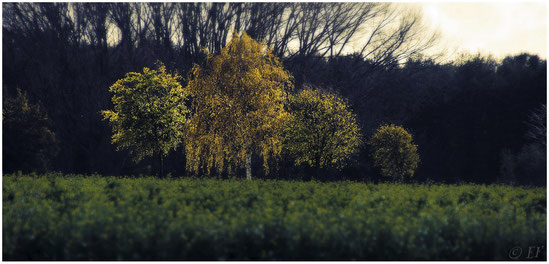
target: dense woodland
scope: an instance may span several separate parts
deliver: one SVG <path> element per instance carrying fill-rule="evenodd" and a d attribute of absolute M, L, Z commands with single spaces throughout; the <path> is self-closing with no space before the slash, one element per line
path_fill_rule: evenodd
<path fill-rule="evenodd" d="M 155 159 L 147 159 L 135 164 L 127 151 L 118 151 L 111 143 L 111 128 L 102 118 L 100 111 L 111 107 L 111 95 L 107 88 L 127 73 L 153 66 L 158 59 L 171 71 L 186 76 L 194 64 L 203 65 L 207 53 L 216 54 L 224 47 L 234 32 L 242 32 L 270 46 L 294 78 L 296 93 L 306 86 L 320 87 L 347 99 L 365 138 L 369 138 L 381 124 L 403 125 L 413 136 L 422 160 L 412 180 L 443 182 L 497 182 L 546 185 L 546 61 L 533 54 L 511 55 L 499 61 L 484 55 L 466 55 L 450 62 L 441 62 L 437 58 L 424 55 L 425 50 L 436 44 L 437 34 L 422 27 L 421 16 L 390 4 L 368 3 L 307 4 L 301 3 L 175 3 L 117 4 L 61 3 L 2 3 L 3 48 L 3 172 L 22 171 L 60 171 L 68 173 L 99 173 L 105 175 L 135 175 L 152 173 L 158 165 Z M 372 165 L 372 159 L 365 144 L 345 169 L 323 168 L 320 180 L 346 179 L 376 181 L 382 178 Z M 306 165 L 296 166 L 289 159 L 283 159 L 266 175 L 256 172 L 257 178 L 302 179 L 313 169 Z M 179 148 L 166 158 L 165 170 L 175 176 L 187 176 L 184 148 Z M 26 116 L 17 117 L 17 111 L 9 108 L 17 103 L 18 88 L 28 97 Z M 261 159 L 255 159 L 253 166 L 256 171 L 262 171 Z M 30 142 L 24 135 L 39 139 Z M 5 116 L 15 112 L 16 118 Z"/>

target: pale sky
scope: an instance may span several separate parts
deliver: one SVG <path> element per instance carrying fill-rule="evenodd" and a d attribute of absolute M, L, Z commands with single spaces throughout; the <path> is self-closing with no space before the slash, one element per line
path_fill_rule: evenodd
<path fill-rule="evenodd" d="M 539 55 L 540 57 L 547 58 L 547 5 L 543 2 L 513 2 L 469 2 L 453 3 L 447 2 L 425 3 L 411 3 L 422 10 L 426 24 L 439 29 L 442 35 L 441 40 L 443 45 L 447 46 L 448 51 L 457 53 L 462 52 L 476 53 L 480 52 L 484 54 L 489 53 L 500 59 L 507 55 L 515 55 L 521 52 L 527 52 Z"/>

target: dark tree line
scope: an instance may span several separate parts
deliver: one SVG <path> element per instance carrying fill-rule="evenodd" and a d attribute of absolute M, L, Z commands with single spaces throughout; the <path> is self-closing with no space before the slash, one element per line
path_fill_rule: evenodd
<path fill-rule="evenodd" d="M 534 55 L 522 54 L 507 57 L 500 62 L 481 55 L 467 56 L 450 63 L 437 63 L 430 60 L 409 59 L 403 66 L 367 74 L 356 73 L 362 68 L 374 67 L 368 62 L 352 56 L 334 58 L 315 68 L 308 68 L 304 74 L 307 80 L 316 80 L 317 85 L 332 87 L 349 100 L 357 114 L 365 135 L 369 138 L 379 125 L 390 123 L 403 125 L 413 134 L 422 160 L 415 179 L 454 182 L 466 181 L 487 183 L 494 182 L 511 182 L 529 184 L 545 184 L 546 178 L 545 128 L 546 124 L 546 61 Z M 373 175 L 366 149 L 360 154 L 358 166 L 349 171 L 350 176 L 356 173 L 359 178 L 366 174 Z"/>
<path fill-rule="evenodd" d="M 223 48 L 234 32 L 244 32 L 269 45 L 294 75 L 297 89 L 307 83 L 331 89 L 348 99 L 357 115 L 365 135 L 369 137 L 380 124 L 395 123 L 410 129 L 419 147 L 422 162 L 418 168 L 417 179 L 424 180 L 493 182 L 505 175 L 517 181 L 523 178 L 522 163 L 532 159 L 527 157 L 541 140 L 530 135 L 538 133 L 545 120 L 539 109 L 545 105 L 546 83 L 546 62 L 533 55 L 520 55 L 498 62 L 479 56 L 444 64 L 421 58 L 420 54 L 435 43 L 438 34 L 426 33 L 420 15 L 386 3 L 80 3 L 3 3 L 3 97 L 15 97 L 17 87 L 26 92 L 30 101 L 39 105 L 49 118 L 59 146 L 59 151 L 49 169 L 78 173 L 128 174 L 149 173 L 149 161 L 134 164 L 127 152 L 117 152 L 110 142 L 111 128 L 101 119 L 100 110 L 109 108 L 110 98 L 108 87 L 128 72 L 152 66 L 156 60 L 164 61 L 169 70 L 176 70 L 185 75 L 194 63 L 203 63 L 206 52 L 216 54 Z M 350 178 L 375 177 L 365 148 L 358 155 L 354 166 L 345 170 L 343 174 Z M 185 175 L 184 153 L 178 151 L 166 159 L 167 171 L 179 175 Z M 307 173 L 307 168 L 280 169 L 276 177 L 286 177 L 288 173 Z M 326 178 L 336 177 L 335 171 L 325 171 Z"/>

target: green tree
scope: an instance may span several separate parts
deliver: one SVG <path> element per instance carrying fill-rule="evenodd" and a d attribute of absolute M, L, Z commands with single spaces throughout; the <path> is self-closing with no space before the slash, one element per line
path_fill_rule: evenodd
<path fill-rule="evenodd" d="M 413 144 L 412 139 L 412 135 L 406 131 L 403 127 L 391 124 L 379 127 L 375 133 L 368 142 L 368 144 L 371 148 L 372 154 L 374 161 L 374 166 L 380 169 L 383 176 L 402 179 L 406 176 L 413 176 L 420 161 L 419 155 L 417 151 L 417 145 Z"/>
<path fill-rule="evenodd" d="M 36 171 L 42 172 L 48 170 L 51 160 L 55 157 L 58 152 L 58 148 L 55 135 L 51 129 L 51 123 L 46 114 L 40 111 L 39 105 L 30 105 L 27 99 L 26 94 L 17 89 L 17 97 L 4 97 L 3 102 L 2 120 L 3 144 L 2 150 L 3 156 L 3 172 L 12 172 L 16 170 L 20 170 L 25 172 Z"/>
<path fill-rule="evenodd" d="M 182 141 L 185 129 L 188 122 L 188 110 L 185 103 L 188 93 L 178 81 L 181 77 L 177 73 L 171 74 L 167 73 L 164 65 L 159 62 L 156 70 L 144 68 L 142 73 L 131 72 L 126 74 L 124 78 L 119 80 L 110 87 L 109 91 L 113 93 L 112 102 L 115 110 L 106 110 L 102 112 L 104 118 L 110 121 L 113 131 L 112 142 L 118 144 L 118 149 L 129 149 L 134 155 L 134 161 L 137 162 L 148 156 L 158 156 L 160 164 L 160 175 L 163 176 L 163 157 L 167 155 L 171 149 L 175 149 Z"/>
<path fill-rule="evenodd" d="M 283 67 L 280 61 L 272 53 L 270 49 L 257 42 L 244 33 L 240 36 L 236 34 L 218 56 L 209 55 L 203 68 L 195 64 L 189 78 L 188 89 L 192 97 L 192 108 L 193 114 L 186 138 L 186 153 L 188 169 L 195 172 L 204 167 L 209 174 L 212 167 L 221 172 L 227 168 L 230 172 L 235 167 L 246 167 L 246 178 L 251 179 L 251 164 L 252 154 L 257 153 L 263 157 L 264 166 L 268 172 L 267 158 L 280 155 L 281 149 L 281 132 L 288 115 L 284 108 L 287 97 L 287 91 L 293 88 L 292 77 Z"/>
<path fill-rule="evenodd" d="M 351 155 L 356 152 L 362 143 L 360 130 L 357 123 L 355 115 L 351 112 L 346 101 L 333 94 L 311 89 L 304 89 L 294 96 L 290 97 L 288 108 L 293 117 L 285 129 L 284 136 L 284 151 L 294 158 L 296 165 L 305 163 L 312 167 L 317 168 L 315 174 L 318 174 L 318 168 L 329 166 L 338 168 L 342 168 Z"/>

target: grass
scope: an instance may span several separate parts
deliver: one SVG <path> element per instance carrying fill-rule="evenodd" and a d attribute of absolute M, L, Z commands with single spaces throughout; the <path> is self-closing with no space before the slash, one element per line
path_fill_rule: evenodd
<path fill-rule="evenodd" d="M 44 175 L 3 175 L 3 260 L 288 260 L 493 260 L 526 259 L 529 246 L 544 246 L 537 259 L 546 260 L 546 189 L 490 185 L 369 184 L 352 182 L 329 183 L 288 181 L 189 179 L 121 178 L 75 175 L 48 174 Z M 510 252 L 518 246 L 524 252 L 517 257 L 515 252 Z"/>

